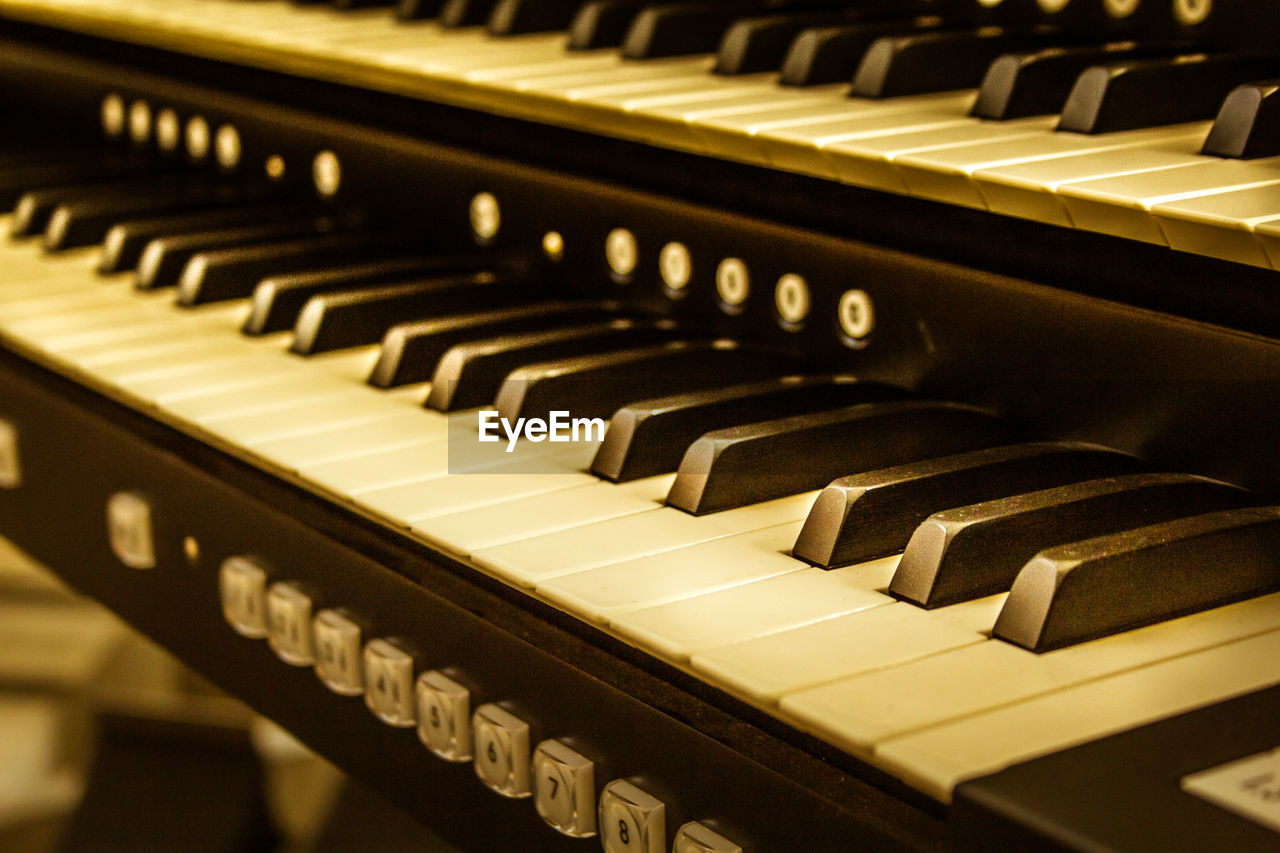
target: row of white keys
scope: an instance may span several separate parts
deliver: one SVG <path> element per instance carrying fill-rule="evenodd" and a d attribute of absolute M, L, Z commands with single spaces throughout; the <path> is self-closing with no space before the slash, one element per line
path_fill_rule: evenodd
<path fill-rule="evenodd" d="M 869 671 L 873 671 L 952 649 L 984 642 L 1006 597 L 1005 593 L 929 611 L 907 603 L 885 604 L 691 655 L 693 668 L 710 681 L 763 706 L 777 705 L 784 694 Z"/>
<path fill-rule="evenodd" d="M 1270 631 L 1280 630 L 1280 594 L 1272 594 L 1042 654 L 994 639 L 887 669 L 788 694 L 780 704 L 785 715 L 848 751 L 866 756 L 886 740 L 1101 678 L 1138 669 L 1162 661 Z"/>
<path fill-rule="evenodd" d="M 525 498 L 513 499 L 478 508 L 447 513 L 418 521 L 411 526 L 415 533 L 448 552 L 465 557 L 477 551 L 503 544 L 659 508 L 666 497 L 675 475 L 659 475 L 628 483 L 618 484 L 597 482 Z"/>
<path fill-rule="evenodd" d="M 473 561 L 513 583 L 538 588 L 558 577 L 778 525 L 804 520 L 816 494 L 806 493 L 699 517 L 666 506 L 477 550 L 470 555 Z"/>
<path fill-rule="evenodd" d="M 876 749 L 875 762 L 935 798 L 948 802 L 954 786 L 963 780 L 993 772 L 1007 766 L 1280 683 L 1280 631 L 1273 631 L 1161 662 L 1130 672 L 1124 672 L 887 741 Z"/>

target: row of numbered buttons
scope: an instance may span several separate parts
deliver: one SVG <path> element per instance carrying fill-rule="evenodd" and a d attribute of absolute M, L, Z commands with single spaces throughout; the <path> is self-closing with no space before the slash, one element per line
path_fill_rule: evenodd
<path fill-rule="evenodd" d="M 224 618 L 241 636 L 266 640 L 277 656 L 290 665 L 313 667 L 320 680 L 335 693 L 346 696 L 364 695 L 366 705 L 382 722 L 399 727 L 416 727 L 420 740 L 435 755 L 450 762 L 472 762 L 480 782 L 506 798 L 532 798 L 537 812 L 549 826 L 572 838 L 599 835 L 606 853 L 662 853 L 666 848 L 666 804 L 630 782 L 619 778 L 607 784 L 595 802 L 595 763 L 559 740 L 545 740 L 532 750 L 530 724 L 500 705 L 489 703 L 472 710 L 469 689 L 441 671 L 429 670 L 415 676 L 415 656 L 386 638 L 364 639 L 365 630 L 356 618 L 338 607 L 314 611 L 314 599 L 302 584 L 286 581 L 271 582 L 267 570 L 250 558 L 232 557 L 223 562 L 219 575 L 219 589 Z M 742 848 L 700 823 L 691 821 L 678 830 L 672 849 L 676 853 L 732 853 Z"/>

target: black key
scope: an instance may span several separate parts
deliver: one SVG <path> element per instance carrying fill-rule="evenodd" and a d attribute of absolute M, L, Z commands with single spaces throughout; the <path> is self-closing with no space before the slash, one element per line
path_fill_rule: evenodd
<path fill-rule="evenodd" d="M 367 381 L 375 387 L 388 388 L 428 381 L 434 373 L 439 360 L 450 348 L 470 341 L 611 319 L 620 319 L 621 303 L 599 302 L 552 302 L 400 324 L 389 328 L 382 340 L 379 358 Z"/>
<path fill-rule="evenodd" d="M 289 272 L 319 269 L 340 264 L 365 262 L 392 252 L 402 244 L 392 237 L 364 232 L 348 232 L 306 237 L 281 242 L 205 251 L 193 255 L 184 270 L 178 284 L 177 305 L 188 307 L 251 296 L 258 282 L 271 275 Z"/>
<path fill-rule="evenodd" d="M 855 74 L 851 95 L 872 98 L 893 97 L 970 88 L 980 83 L 990 63 L 1002 54 L 1045 46 L 1054 32 L 1050 30 L 989 27 L 975 30 L 926 32 L 877 40 L 868 48 Z"/>
<path fill-rule="evenodd" d="M 682 460 L 666 503 L 696 516 L 820 488 L 848 470 L 871 470 L 995 445 L 1007 439 L 1005 428 L 990 414 L 968 406 L 921 401 L 862 404 L 823 412 L 768 421 L 707 433 L 690 446 Z"/>
<path fill-rule="evenodd" d="M 1142 60 L 1095 66 L 1082 73 L 1069 95 L 1058 126 L 1058 130 L 1095 134 L 1121 131 L 1214 118 L 1222 102 L 1235 86 L 1248 81 L 1280 76 L 1280 57 L 1220 54 L 1195 54 L 1162 59 Z"/>
<path fill-rule="evenodd" d="M 942 510 L 1072 483 L 1139 471 L 1143 463 L 1135 457 L 1093 445 L 1066 443 L 1036 443 L 1003 446 L 844 477 L 829 484 L 817 498 L 793 549 L 793 556 L 822 568 L 833 568 L 874 559 L 902 551 L 919 525 L 931 515 Z"/>
<path fill-rule="evenodd" d="M 498 0 L 447 0 L 440 11 L 439 21 L 442 26 L 449 28 L 456 28 L 481 25 L 486 22 Z"/>
<path fill-rule="evenodd" d="M 167 191 L 175 186 L 175 181 L 154 176 L 145 176 L 109 181 L 99 180 L 88 183 L 42 188 L 26 192 L 19 200 L 14 208 L 10 225 L 10 235 L 14 237 L 33 236 L 44 231 L 55 209 L 65 203 L 80 200 L 109 198 L 144 193 Z"/>
<path fill-rule="evenodd" d="M 616 483 L 676 471 L 686 448 L 706 432 L 743 424 L 898 397 L 905 393 L 891 386 L 844 377 L 825 378 L 793 376 L 631 402 L 613 414 L 606 436 L 592 463 L 592 473 Z"/>
<path fill-rule="evenodd" d="M 1051 548 L 1036 555 L 1019 572 L 992 632 L 996 636 L 1039 653 L 1241 600 L 1280 589 L 1280 507 L 1261 507 L 1213 512 Z"/>
<path fill-rule="evenodd" d="M 802 30 L 814 27 L 834 25 L 848 19 L 849 15 L 834 11 L 826 11 L 738 19 L 725 33 L 718 47 L 714 73 L 725 75 L 745 74 L 779 70 L 793 41 Z"/>
<path fill-rule="evenodd" d="M 1202 153 L 1212 156 L 1247 159 L 1280 155 L 1280 78 L 1239 86 L 1226 97 L 1203 147 Z"/>
<path fill-rule="evenodd" d="M 582 5 L 569 26 L 568 49 L 573 50 L 587 50 L 621 45 L 632 22 L 640 10 L 646 6 L 649 0 L 593 0 Z"/>
<path fill-rule="evenodd" d="M 310 271 L 272 275 L 259 281 L 252 293 L 251 310 L 240 331 L 248 335 L 262 335 L 294 328 L 299 313 L 310 298 L 319 294 L 378 285 L 482 268 L 486 266 L 485 259 L 477 255 L 428 257 L 400 257 Z"/>
<path fill-rule="evenodd" d="M 259 245 L 274 241 L 295 239 L 333 230 L 337 223 L 327 218 L 305 216 L 294 219 L 198 231 L 156 238 L 146 245 L 137 265 L 135 287 L 143 291 L 176 285 L 191 258 L 200 252 L 211 252 L 233 247 Z"/>
<path fill-rule="evenodd" d="M 238 205 L 176 215 L 169 215 L 124 221 L 113 225 L 104 237 L 97 270 L 104 274 L 116 273 L 135 268 L 139 263 L 144 250 L 151 241 L 161 237 L 285 218 L 296 219 L 305 214 L 303 206 L 285 205 Z"/>
<path fill-rule="evenodd" d="M 754 3 L 746 11 L 735 3 L 699 1 L 646 6 L 633 20 L 622 43 L 622 55 L 627 58 L 640 59 L 667 57 L 714 52 L 728 27 L 738 18 L 758 8 Z"/>
<path fill-rule="evenodd" d="M 464 312 L 473 312 L 482 307 L 519 304 L 531 299 L 532 284 L 521 275 L 504 271 L 484 271 L 464 274 L 448 275 L 416 282 L 319 295 L 311 298 L 300 313 L 295 328 L 291 351 L 300 354 L 309 355 L 378 342 L 391 326 L 409 319 L 419 319 Z"/>
<path fill-rule="evenodd" d="M 744 348 L 731 341 L 680 341 L 658 345 L 547 361 L 518 368 L 506 378 L 494 402 L 501 416 L 513 422 L 520 417 L 547 419 L 553 410 L 571 411 L 575 416 L 608 417 L 620 406 L 635 399 L 712 387 L 720 383 L 744 381 L 780 374 L 787 366 L 778 352 Z"/>
<path fill-rule="evenodd" d="M 1104 45 L 1079 47 L 1050 47 L 1035 51 L 1006 54 L 997 59 L 989 66 L 970 114 L 980 118 L 1006 120 L 1059 113 L 1079 75 L 1094 64 L 1169 54 L 1175 52 L 1172 47 L 1128 42 L 1113 42 Z"/>
<path fill-rule="evenodd" d="M 400 0 L 396 9 L 396 17 L 401 21 L 430 19 L 438 17 L 445 4 L 445 0 Z"/>
<path fill-rule="evenodd" d="M 198 186 L 193 188 L 142 194 L 89 199 L 61 204 L 52 212 L 44 233 L 43 248 L 48 252 L 94 245 L 103 241 L 108 230 L 121 219 L 165 214 L 180 214 L 195 210 L 206 210 L 232 204 L 245 198 L 245 193 L 237 193 L 229 187 Z"/>
<path fill-rule="evenodd" d="M 487 29 L 493 35 L 508 36 L 555 31 L 567 28 L 583 0 L 499 0 L 487 22 Z"/>
<path fill-rule="evenodd" d="M 929 517 L 912 535 L 888 591 L 896 597 L 931 609 L 1007 590 L 1023 565 L 1039 551 L 1058 545 L 1190 515 L 1241 505 L 1248 494 L 1218 481 L 1181 474 L 1135 474 L 1078 483 L 939 512 Z"/>
<path fill-rule="evenodd" d="M 677 336 L 678 328 L 670 321 L 624 320 L 576 326 L 551 331 L 505 336 L 462 344 L 452 348 L 441 358 L 432 380 L 432 389 L 426 401 L 428 407 L 442 411 L 453 411 L 491 404 L 509 373 L 522 365 L 588 353 L 595 353 L 669 340 Z"/>
<path fill-rule="evenodd" d="M 800 33 L 791 44 L 782 64 L 779 82 L 784 85 L 805 86 L 846 82 L 852 79 L 864 55 L 871 45 L 883 37 L 908 34 L 913 31 L 936 30 L 942 23 L 940 18 L 928 17 L 909 22 L 895 21 L 875 22 L 809 29 Z"/>

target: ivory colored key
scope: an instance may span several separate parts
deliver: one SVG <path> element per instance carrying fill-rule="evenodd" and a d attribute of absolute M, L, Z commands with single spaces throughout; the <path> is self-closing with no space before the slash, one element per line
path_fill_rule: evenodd
<path fill-rule="evenodd" d="M 695 518 L 667 507 L 478 550 L 471 555 L 474 561 L 512 582 L 527 586 L 534 586 L 551 578 L 733 535 L 802 519 L 814 496 L 810 493 L 746 507 L 703 518 Z"/>
<path fill-rule="evenodd" d="M 1280 193 L 1275 186 L 1270 184 L 1246 189 L 1198 196 L 1154 205 L 1151 212 L 1171 248 L 1261 267 L 1272 267 L 1273 263 L 1257 231 L 1259 227 L 1280 221 Z"/>
<path fill-rule="evenodd" d="M 830 572 L 803 569 L 663 604 L 612 614 L 609 627 L 644 647 L 682 663 L 698 652 L 749 640 L 846 614 L 893 603 L 892 599 L 880 592 L 890 579 L 898 558 L 891 557 Z"/>
<path fill-rule="evenodd" d="M 1254 187 L 1275 187 L 1280 184 L 1280 157 L 1248 161 L 1211 160 L 1182 168 L 1077 182 L 1059 188 L 1059 192 L 1076 227 L 1163 245 L 1167 242 L 1152 213 L 1152 208 L 1160 204 Z"/>
<path fill-rule="evenodd" d="M 1068 227 L 1075 226 L 1059 191 L 1073 182 L 1080 182 L 1120 175 L 1130 175 L 1137 179 L 1141 173 L 1178 169 L 1209 161 L 1196 152 L 1200 141 L 1193 137 L 1181 138 L 1151 145 L 1103 151 L 1068 157 L 1017 163 L 978 169 L 973 176 L 991 211 Z"/>
<path fill-rule="evenodd" d="M 1271 632 L 1119 674 L 886 741 L 877 747 L 873 761 L 936 799 L 946 802 L 958 782 L 1042 755 L 1280 682 L 1280 630 Z"/>
<path fill-rule="evenodd" d="M 477 509 L 440 515 L 414 524 L 413 530 L 433 543 L 455 554 L 467 556 L 478 550 L 571 528 L 584 526 L 659 508 L 674 476 L 666 475 L 646 478 L 621 485 L 597 483 L 570 488 L 530 498 L 506 501 Z"/>
<path fill-rule="evenodd" d="M 424 480 L 379 491 L 365 492 L 355 496 L 354 500 L 396 522 L 410 527 L 426 519 L 445 514 L 494 504 L 513 498 L 546 494 L 595 482 L 593 478 L 568 466 L 557 468 L 553 459 L 547 459 L 543 472 L 504 473 L 498 465 L 479 470 L 471 470 L 451 476 L 447 489 L 441 489 L 439 478 Z"/>
<path fill-rule="evenodd" d="M 797 533 L 799 522 L 734 535 L 704 543 L 558 577 L 539 583 L 536 592 L 571 612 L 596 622 L 608 623 L 613 616 L 634 609 L 676 601 L 804 569 L 804 565 L 779 550 L 778 545 Z"/>
<path fill-rule="evenodd" d="M 415 408 L 407 410 L 390 411 L 370 422 L 352 426 L 342 426 L 307 434 L 247 441 L 247 445 L 259 454 L 293 468 L 319 465 L 419 443 L 444 433 L 444 427 L 432 413 Z"/>
<path fill-rule="evenodd" d="M 933 120 L 961 121 L 972 102 L 972 93 L 945 93 L 872 101 L 843 97 L 843 87 L 837 87 L 840 93 L 829 106 L 816 111 L 812 102 L 788 105 L 772 105 L 765 108 L 751 107 L 725 107 L 725 112 L 709 109 L 701 110 L 691 130 L 704 149 L 722 156 L 765 165 L 770 162 L 764 142 L 756 135 L 768 135 L 770 131 L 784 132 L 791 127 L 802 133 L 807 125 L 824 125 L 817 135 L 827 134 L 856 133 L 865 121 L 877 116 L 940 112 Z M 798 136 L 792 147 L 801 152 L 813 146 Z"/>
<path fill-rule="evenodd" d="M 762 704 L 775 705 L 784 694 L 865 672 L 877 670 L 950 649 L 987 641 L 983 632 L 989 629 L 1004 598 L 1001 594 L 932 612 L 909 609 L 907 605 L 893 604 L 876 607 L 693 655 L 692 667 L 711 681 Z"/>
<path fill-rule="evenodd" d="M 1280 269 L 1280 223 L 1269 221 L 1256 224 L 1255 231 L 1263 245 L 1274 268 Z"/>
<path fill-rule="evenodd" d="M 971 145 L 949 147 L 908 154 L 895 158 L 894 166 L 912 195 L 983 209 L 988 206 L 987 198 L 973 176 L 980 171 L 1025 163 L 1081 156 L 1093 152 L 1122 151 L 1168 142 L 1193 147 L 1203 136 L 1203 124 L 1190 124 L 1113 134 L 1087 136 L 1050 131 Z"/>
<path fill-rule="evenodd" d="M 930 656 L 902 665 L 784 696 L 781 705 L 784 714 L 856 754 L 869 755 L 877 742 L 1060 690 L 1270 631 L 1280 630 L 1280 594 L 1273 594 L 1040 655 L 995 640 Z"/>

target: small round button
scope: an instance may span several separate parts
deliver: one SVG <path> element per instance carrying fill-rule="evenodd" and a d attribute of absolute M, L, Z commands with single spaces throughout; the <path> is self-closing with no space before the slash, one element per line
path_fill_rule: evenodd
<path fill-rule="evenodd" d="M 317 192 L 321 197 L 330 198 L 337 194 L 342 182 L 342 170 L 340 161 L 336 154 L 328 149 L 315 154 L 312 166 L 312 177 Z"/>
<path fill-rule="evenodd" d="M 750 289 L 750 277 L 746 264 L 738 258 L 726 258 L 719 263 L 716 272 L 716 287 L 722 305 L 726 310 L 735 311 L 741 307 L 749 295 Z"/>
<path fill-rule="evenodd" d="M 692 262 L 689 250 L 682 242 L 670 242 L 663 246 L 659 255 L 659 269 L 663 282 L 670 291 L 681 292 L 689 283 L 692 273 Z"/>
<path fill-rule="evenodd" d="M 236 168 L 240 162 L 242 151 L 240 135 L 235 127 L 229 124 L 225 124 L 218 128 L 214 142 L 215 154 L 218 164 L 223 168 L 229 170 Z"/>
<path fill-rule="evenodd" d="M 132 141 L 138 144 L 142 144 L 148 141 L 151 135 L 152 127 L 152 115 L 150 105 L 144 100 L 139 99 L 134 101 L 130 106 L 129 113 L 129 134 Z"/>
<path fill-rule="evenodd" d="M 188 156 L 194 161 L 202 161 L 208 156 L 211 142 L 211 133 L 208 121 L 201 116 L 194 116 L 187 122 L 185 134 L 185 143 Z"/>
<path fill-rule="evenodd" d="M 607 236 L 605 244 L 605 253 L 607 262 L 614 275 L 620 279 L 625 279 L 631 275 L 637 265 L 639 256 L 637 242 L 633 233 L 625 228 L 614 228 Z"/>
<path fill-rule="evenodd" d="M 169 108 L 165 108 L 158 115 L 155 122 L 155 127 L 157 144 L 160 150 L 166 153 L 172 153 L 176 151 L 181 141 L 181 123 L 175 111 Z"/>
<path fill-rule="evenodd" d="M 480 192 L 472 197 L 469 207 L 469 220 L 476 240 L 482 244 L 492 242 L 499 232 L 501 225 L 501 211 L 498 199 L 490 192 Z"/>
<path fill-rule="evenodd" d="M 125 127 L 126 111 L 123 99 L 119 94 L 113 93 L 108 95 L 103 99 L 100 112 L 101 123 L 104 133 L 109 137 L 118 137 L 122 135 Z"/>
<path fill-rule="evenodd" d="M 852 341 L 860 341 L 867 337 L 874 329 L 875 321 L 874 311 L 870 297 L 865 291 L 854 289 L 845 292 L 840 299 L 837 311 L 842 334 Z"/>
<path fill-rule="evenodd" d="M 810 308 L 810 296 L 808 284 L 803 277 L 792 273 L 784 274 L 778 281 L 775 290 L 775 306 L 779 317 L 785 326 L 791 328 L 797 327 L 807 318 Z"/>

